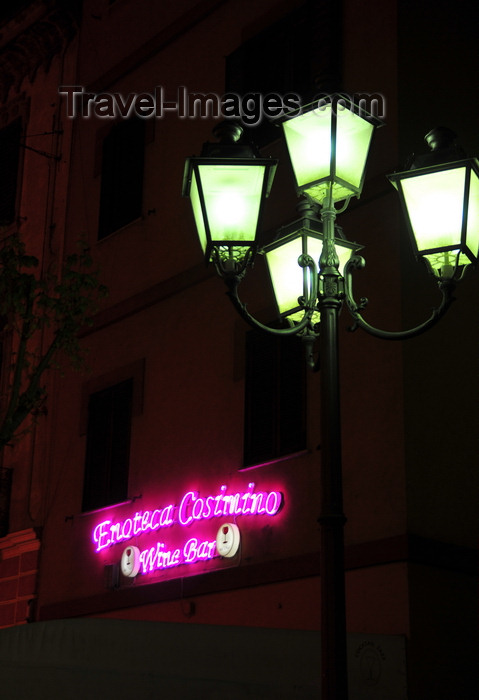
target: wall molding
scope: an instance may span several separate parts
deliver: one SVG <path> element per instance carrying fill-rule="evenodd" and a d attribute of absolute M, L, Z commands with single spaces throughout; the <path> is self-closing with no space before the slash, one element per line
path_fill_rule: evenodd
<path fill-rule="evenodd" d="M 53 603 L 40 607 L 39 620 L 92 615 L 110 611 L 251 587 L 288 581 L 320 575 L 318 551 L 306 555 L 252 565 L 228 568 L 197 575 L 149 584 L 122 587 L 104 591 L 95 596 Z M 346 571 L 397 564 L 420 564 L 434 568 L 451 570 L 459 574 L 478 576 L 479 564 L 476 550 L 413 535 L 401 535 L 376 541 L 347 546 L 345 554 Z"/>

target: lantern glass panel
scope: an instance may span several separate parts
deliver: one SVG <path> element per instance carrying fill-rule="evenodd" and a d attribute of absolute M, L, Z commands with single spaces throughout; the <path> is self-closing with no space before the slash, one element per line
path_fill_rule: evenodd
<path fill-rule="evenodd" d="M 338 104 L 336 148 L 336 176 L 351 184 L 353 192 L 361 190 L 362 182 L 374 128 L 373 124 L 346 108 L 341 109 Z"/>
<path fill-rule="evenodd" d="M 479 253 L 479 178 L 475 171 L 471 170 L 468 207 L 467 230 L 467 244 L 473 254 L 477 257 Z"/>
<path fill-rule="evenodd" d="M 302 188 L 308 184 L 322 179 L 329 178 L 331 166 L 331 110 L 330 106 L 321 111 L 313 110 L 283 122 L 283 128 L 298 187 Z"/>
<path fill-rule="evenodd" d="M 253 242 L 256 235 L 257 225 L 261 203 L 265 173 L 265 165 L 199 164 L 198 167 L 212 242 L 219 241 Z M 205 228 L 203 224 L 198 227 L 200 239 Z M 198 226 L 198 206 L 193 205 Z M 192 184 L 192 199 L 193 197 L 193 182 Z"/>
<path fill-rule="evenodd" d="M 319 264 L 323 243 L 322 237 L 298 234 L 296 238 L 291 238 L 284 243 L 265 250 L 266 258 L 270 274 L 276 301 L 280 315 L 293 320 L 301 320 L 305 309 L 299 308 L 298 298 L 303 297 L 307 299 L 310 294 L 311 283 L 310 276 L 312 271 L 308 268 L 301 268 L 298 263 L 298 258 L 304 253 L 308 254 Z M 354 247 L 344 245 L 336 240 L 336 248 L 339 259 L 339 272 L 343 274 L 344 266 L 348 260 Z"/>
<path fill-rule="evenodd" d="M 298 259 L 304 252 L 302 235 L 288 241 L 281 245 L 265 252 L 278 310 L 281 315 L 285 315 L 298 307 L 298 298 L 302 296 L 308 296 L 308 280 L 310 273 L 308 268 L 303 269 L 298 264 Z M 318 261 L 322 250 L 322 240 L 312 237 L 308 237 L 308 252 L 314 260 Z"/>
<path fill-rule="evenodd" d="M 416 241 L 418 252 L 427 251 L 435 248 L 448 247 L 452 250 L 460 247 L 463 224 L 464 192 L 466 168 L 460 167 L 406 178 L 402 179 L 401 184 L 412 228 Z"/>
<path fill-rule="evenodd" d="M 196 178 L 196 173 L 193 169 L 190 191 L 189 195 L 193 210 L 194 217 L 199 239 L 204 253 L 206 252 L 207 239 L 205 227 Z"/>

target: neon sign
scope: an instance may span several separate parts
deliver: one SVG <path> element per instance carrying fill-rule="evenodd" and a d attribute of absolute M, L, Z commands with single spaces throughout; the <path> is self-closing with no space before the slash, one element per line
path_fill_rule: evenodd
<path fill-rule="evenodd" d="M 100 552 L 116 544 L 176 525 L 188 528 L 196 523 L 216 518 L 234 518 L 238 516 L 276 516 L 283 504 L 283 494 L 278 491 L 255 491 L 255 483 L 249 483 L 246 492 L 227 493 L 227 486 L 222 484 L 218 493 L 202 495 L 197 491 L 186 491 L 177 504 L 172 503 L 152 510 L 138 511 L 121 520 L 106 519 L 96 525 L 92 532 L 92 539 L 95 545 L 95 551 Z M 191 564 L 198 561 L 205 561 L 219 555 L 216 548 L 216 540 L 201 540 L 191 536 L 182 547 L 169 549 L 164 542 L 158 542 L 153 546 L 140 552 L 139 558 L 141 573 L 147 573 L 160 569 L 167 569 L 183 564 Z"/>
<path fill-rule="evenodd" d="M 177 566 L 181 564 L 191 564 L 198 561 L 212 559 L 216 553 L 216 540 L 212 541 L 205 540 L 201 541 L 196 538 L 190 538 L 183 547 L 172 550 L 165 550 L 165 544 L 161 542 L 157 542 L 155 546 L 140 552 L 139 559 L 142 573 L 148 573 L 155 570 L 169 568 Z"/>

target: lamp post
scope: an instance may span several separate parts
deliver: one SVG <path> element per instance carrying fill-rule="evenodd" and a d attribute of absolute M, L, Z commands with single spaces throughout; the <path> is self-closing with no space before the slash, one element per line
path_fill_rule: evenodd
<path fill-rule="evenodd" d="M 238 296 L 238 287 L 253 259 L 256 249 L 254 239 L 260 219 L 248 221 L 233 241 L 218 231 L 218 239 L 208 238 L 210 214 L 207 198 L 201 199 L 201 157 L 187 159 L 182 194 L 190 197 L 196 213 L 201 200 L 202 219 L 196 219 L 207 262 L 212 261 L 228 286 L 230 299 L 245 321 L 252 326 L 276 334 L 298 334 L 306 345 L 308 362 L 313 369 L 321 368 L 321 507 L 320 516 L 321 656 L 321 700 L 348 700 L 347 673 L 344 550 L 344 526 L 341 445 L 338 318 L 344 299 L 354 321 L 353 330 L 358 328 L 383 339 L 402 340 L 420 334 L 436 323 L 449 307 L 455 282 L 461 277 L 466 265 L 477 260 L 479 241 L 479 163 L 474 159 L 450 162 L 452 143 L 440 129 L 428 135 L 436 162 L 432 165 L 422 162 L 419 168 L 391 175 L 390 180 L 399 191 L 414 238 L 414 252 L 426 259 L 437 280 L 443 300 L 425 322 L 415 328 L 396 332 L 383 331 L 370 325 L 362 315 L 368 300 L 355 301 L 352 289 L 353 270 L 364 268 L 365 260 L 357 254 L 359 246 L 344 240 L 335 222 L 337 214 L 346 209 L 350 198 L 361 194 L 369 148 L 376 122 L 353 105 L 334 97 L 304 109 L 282 123 L 296 180 L 297 193 L 306 197 L 306 203 L 297 222 L 280 230 L 277 239 L 263 248 L 271 275 L 280 315 L 289 320 L 289 328 L 269 328 L 252 317 Z M 428 217 L 417 213 L 416 206 L 420 206 L 431 214 L 435 209 L 430 197 L 449 195 L 453 186 L 460 190 L 456 198 L 448 207 L 450 215 L 441 227 L 439 238 L 432 240 L 435 229 L 428 226 Z M 205 146 L 205 163 L 218 168 L 218 184 L 222 170 L 235 167 L 232 157 L 232 130 L 226 140 L 218 148 L 215 164 L 208 160 L 210 145 Z M 276 163 L 250 153 L 250 168 L 263 168 L 263 184 L 257 188 L 264 198 L 268 194 Z M 312 347 L 319 338 L 319 363 L 314 362 Z M 244 154 L 238 160 L 238 168 L 245 167 Z M 228 213 L 234 221 L 236 213 L 233 206 Z M 291 280 L 298 286 L 291 291 Z M 319 208 L 320 222 L 314 211 Z M 237 130 L 233 139 L 240 138 Z"/>

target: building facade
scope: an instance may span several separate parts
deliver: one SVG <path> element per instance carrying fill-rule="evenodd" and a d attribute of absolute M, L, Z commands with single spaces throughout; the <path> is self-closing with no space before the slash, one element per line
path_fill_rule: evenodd
<path fill-rule="evenodd" d="M 76 69 L 75 37 L 77 33 L 79 16 L 60 3 L 10 3 L 2 10 L 1 65 L 1 103 L 2 195 L 0 221 L 3 241 L 18 232 L 29 253 L 37 258 L 39 272 L 43 275 L 63 254 L 69 160 L 72 126 L 63 120 L 57 98 L 58 82 L 72 82 Z M 14 448 L 6 448 L 1 464 L 0 527 L 2 538 L 2 601 L 0 607 L 1 627 L 19 624 L 34 618 L 32 606 L 38 587 L 38 565 L 41 540 L 39 530 L 42 519 L 43 481 L 47 445 L 40 433 L 33 430 Z M 2 318 L 2 416 L 6 409 L 7 388 L 11 378 L 9 370 L 18 349 Z M 47 381 L 48 393 L 54 394 L 52 376 Z M 43 349 L 48 339 L 43 336 L 39 339 L 39 348 Z"/>
<path fill-rule="evenodd" d="M 221 115 L 221 97 L 234 94 L 242 108 L 246 134 L 279 164 L 263 222 L 263 241 L 297 216 L 297 199 L 287 150 L 279 131 L 263 118 L 265 95 L 298 95 L 304 100 L 332 89 L 369 99 L 386 123 L 375 135 L 362 197 L 337 219 L 348 238 L 363 245 L 368 268 L 358 274 L 356 295 L 370 297 L 366 315 L 371 324 L 390 330 L 417 326 L 437 303 L 435 284 L 412 257 L 396 193 L 384 177 L 424 150 L 423 135 L 438 123 L 453 127 L 470 156 L 479 153 L 475 120 L 479 98 L 469 79 L 477 66 L 472 15 L 450 15 L 447 5 L 409 2 L 297 1 L 184 0 L 180 3 L 86 0 L 77 11 L 61 1 L 28 3 L 4 20 L 1 117 L 4 130 L 21 114 L 21 158 L 7 232 L 14 226 L 43 264 L 74 251 L 79 239 L 86 239 L 109 295 L 81 338 L 89 367 L 81 373 L 65 368 L 48 373 L 48 413 L 23 440 L 3 451 L 9 508 L 8 527 L 0 543 L 1 639 L 6 677 L 28 697 L 51 697 L 51 683 L 80 698 L 86 671 L 99 697 L 127 697 L 129 683 L 150 698 L 160 687 L 165 697 L 319 697 L 319 644 L 320 372 L 307 372 L 299 341 L 285 342 L 256 334 L 236 315 L 212 266 L 204 266 L 188 200 L 180 197 L 185 158 L 199 152 Z M 470 272 L 457 289 L 455 305 L 431 332 L 406 342 L 381 341 L 360 331 L 350 334 L 346 309 L 341 316 L 341 382 L 347 615 L 351 698 L 477 698 L 477 505 L 478 276 Z M 264 323 L 274 323 L 276 313 L 262 258 L 241 287 L 249 309 Z"/>

